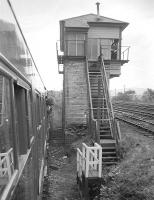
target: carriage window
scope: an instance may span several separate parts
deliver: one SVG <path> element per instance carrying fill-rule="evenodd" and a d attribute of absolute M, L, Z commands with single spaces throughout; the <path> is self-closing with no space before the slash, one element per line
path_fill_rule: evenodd
<path fill-rule="evenodd" d="M 28 133 L 28 122 L 27 117 L 28 115 L 26 105 L 26 90 L 23 88 L 17 85 L 14 85 L 15 96 L 16 112 L 16 126 L 18 145 L 18 151 L 19 156 L 27 153 L 28 146 L 29 142 Z"/>
<path fill-rule="evenodd" d="M 27 105 L 26 103 L 27 108 L 27 112 L 28 116 L 27 115 L 28 123 L 28 129 L 30 140 L 33 135 L 32 126 L 33 121 L 32 123 L 32 102 L 31 95 L 28 91 L 27 94 L 27 100 L 26 101 Z"/>
<path fill-rule="evenodd" d="M 12 175 L 14 170 L 13 151 L 12 143 L 11 130 L 11 111 L 10 92 L 10 87 L 9 80 L 5 77 L 1 75 L 0 76 L 0 195 L 3 190 L 5 186 L 8 182 L 10 179 Z"/>
<path fill-rule="evenodd" d="M 40 102 L 40 98 L 38 94 L 36 96 L 36 111 L 37 113 L 36 114 L 37 126 L 40 124 L 41 119 L 40 115 L 40 111 L 41 107 L 39 106 L 41 106 Z"/>
<path fill-rule="evenodd" d="M 11 119 L 10 98 L 10 93 L 9 80 L 4 77 L 1 74 L 0 77 L 0 123 L 0 153 L 6 152 L 7 151 L 12 147 L 11 132 Z"/>

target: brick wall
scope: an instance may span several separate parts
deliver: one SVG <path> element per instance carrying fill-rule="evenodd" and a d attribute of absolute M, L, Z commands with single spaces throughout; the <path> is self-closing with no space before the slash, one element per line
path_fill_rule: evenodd
<path fill-rule="evenodd" d="M 65 95 L 65 119 L 66 127 L 72 124 L 84 124 L 86 123 L 86 119 L 85 114 L 88 108 L 87 88 L 85 62 L 79 61 L 65 61 L 64 68 L 64 81 L 65 87 L 64 85 Z"/>

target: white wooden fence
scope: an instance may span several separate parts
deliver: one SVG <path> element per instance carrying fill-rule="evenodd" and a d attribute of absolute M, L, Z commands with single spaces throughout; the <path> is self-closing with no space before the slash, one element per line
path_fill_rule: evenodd
<path fill-rule="evenodd" d="M 11 178 L 14 171 L 14 167 L 13 154 L 13 150 L 12 148 L 10 149 L 5 153 L 0 153 L 0 185 L 6 185 Z"/>
<path fill-rule="evenodd" d="M 101 179 L 102 173 L 102 148 L 99 144 L 95 143 L 94 146 L 90 147 L 88 146 L 84 143 L 82 143 L 82 153 L 81 151 L 78 147 L 77 150 L 77 172 L 78 176 L 81 180 L 82 176 L 82 173 L 86 178 L 91 177 L 100 177 Z"/>

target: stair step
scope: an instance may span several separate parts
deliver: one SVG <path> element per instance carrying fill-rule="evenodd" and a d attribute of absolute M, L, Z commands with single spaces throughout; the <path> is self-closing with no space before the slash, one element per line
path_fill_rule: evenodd
<path fill-rule="evenodd" d="M 103 136 L 108 134 L 108 136 L 111 136 L 111 131 L 110 130 L 106 130 L 104 131 L 100 130 L 100 135 Z M 111 137 L 110 139 L 112 139 Z"/>
<path fill-rule="evenodd" d="M 102 100 L 106 100 L 106 98 L 96 97 L 98 98 L 93 98 L 94 100 L 98 99 Z"/>
<path fill-rule="evenodd" d="M 108 139 L 112 139 L 112 137 L 110 132 L 100 132 L 100 137 L 109 137 Z M 102 138 L 102 139 L 104 139 Z M 104 138 L 105 139 L 105 138 Z M 106 139 L 107 139 L 107 138 Z"/>
<path fill-rule="evenodd" d="M 100 133 L 100 137 L 110 137 L 108 139 L 112 139 L 112 136 L 111 136 L 110 132 L 105 132 L 103 133 L 102 132 Z M 102 139 L 104 139 L 102 138 Z M 106 139 L 107 139 L 107 138 Z"/>
<path fill-rule="evenodd" d="M 105 147 L 108 147 L 108 150 L 110 149 L 111 150 L 115 149 L 116 151 L 116 147 L 115 144 L 100 144 L 102 147 L 102 151 L 105 150 L 106 152 L 107 148 L 106 150 Z"/>
<path fill-rule="evenodd" d="M 110 136 L 111 138 L 109 139 L 113 139 L 112 138 L 110 131 L 102 132 L 100 130 L 100 136 Z"/>
<path fill-rule="evenodd" d="M 101 129 L 100 127 L 100 133 L 103 135 L 107 133 L 109 135 L 111 135 L 111 130 L 109 129 Z"/>
<path fill-rule="evenodd" d="M 104 128 L 100 126 L 100 130 L 102 133 L 105 132 L 110 132 L 110 128 Z"/>
<path fill-rule="evenodd" d="M 108 126 L 104 126 L 102 123 L 100 126 L 101 131 L 102 130 L 109 130 L 111 128 Z M 109 119 L 108 118 L 108 120 L 109 120 Z"/>
<path fill-rule="evenodd" d="M 118 158 L 115 156 L 110 156 L 106 157 L 102 156 L 102 159 L 105 160 L 110 160 L 108 159 L 112 160 L 113 158 L 113 160 Z"/>
<path fill-rule="evenodd" d="M 102 140 L 100 141 L 102 145 L 103 144 L 116 144 L 116 140 L 110 139 L 108 140 Z"/>
<path fill-rule="evenodd" d="M 115 164 L 116 166 L 117 162 L 112 162 L 114 161 L 110 162 L 103 162 L 102 160 L 102 164 L 105 165 L 114 165 Z"/>
<path fill-rule="evenodd" d="M 90 77 L 91 76 L 92 76 L 96 74 L 100 74 L 101 76 L 101 72 L 97 71 L 92 71 L 88 72 Z"/>
<path fill-rule="evenodd" d="M 98 108 L 98 103 L 92 103 L 93 105 L 93 109 L 97 109 L 100 108 L 102 110 L 107 110 L 107 108 L 104 108 L 103 105 L 100 105 Z"/>
<path fill-rule="evenodd" d="M 96 107 L 92 109 L 94 110 L 98 109 L 103 110 L 107 110 L 108 108 Z"/>
<path fill-rule="evenodd" d="M 100 69 L 94 68 L 96 69 L 92 68 L 89 68 L 89 72 L 100 72 Z"/>
<path fill-rule="evenodd" d="M 116 155 L 116 151 L 112 152 L 102 152 L 103 157 L 106 155 Z"/>
<path fill-rule="evenodd" d="M 117 162 L 118 161 L 117 157 L 103 157 L 102 160 L 102 162 L 106 163 L 107 162 Z"/>
<path fill-rule="evenodd" d="M 100 136 L 100 139 L 111 139 L 113 137 L 109 136 Z"/>
<path fill-rule="evenodd" d="M 101 121 L 109 121 L 109 119 L 104 119 L 103 120 L 102 118 L 97 120 Z M 94 118 L 97 119 L 97 118 L 98 117 Z"/>
<path fill-rule="evenodd" d="M 116 152 L 116 148 L 114 147 L 102 147 L 102 153 L 107 152 L 112 152 L 110 153 Z"/>
<path fill-rule="evenodd" d="M 95 94 L 91 94 L 92 96 L 92 100 L 94 98 L 98 98 L 98 94 L 97 95 Z M 103 95 L 99 95 L 102 99 Z"/>
<path fill-rule="evenodd" d="M 101 144 L 102 148 L 105 147 L 113 148 L 112 147 L 116 149 L 116 145 L 113 143 L 102 143 L 100 142 L 100 146 Z M 103 140 L 110 140 L 108 139 L 100 139 L 101 142 Z"/>

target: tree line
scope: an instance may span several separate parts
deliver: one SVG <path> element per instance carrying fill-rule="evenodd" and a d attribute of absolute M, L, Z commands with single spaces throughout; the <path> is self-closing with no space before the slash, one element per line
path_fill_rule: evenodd
<path fill-rule="evenodd" d="M 136 92 L 133 90 L 129 90 L 122 92 L 118 92 L 118 94 L 117 95 L 112 97 L 112 101 L 123 101 L 127 102 L 132 101 L 137 102 L 150 103 L 154 103 L 154 90 L 149 88 L 147 88 L 146 91 L 145 90 L 141 96 L 137 96 Z"/>

